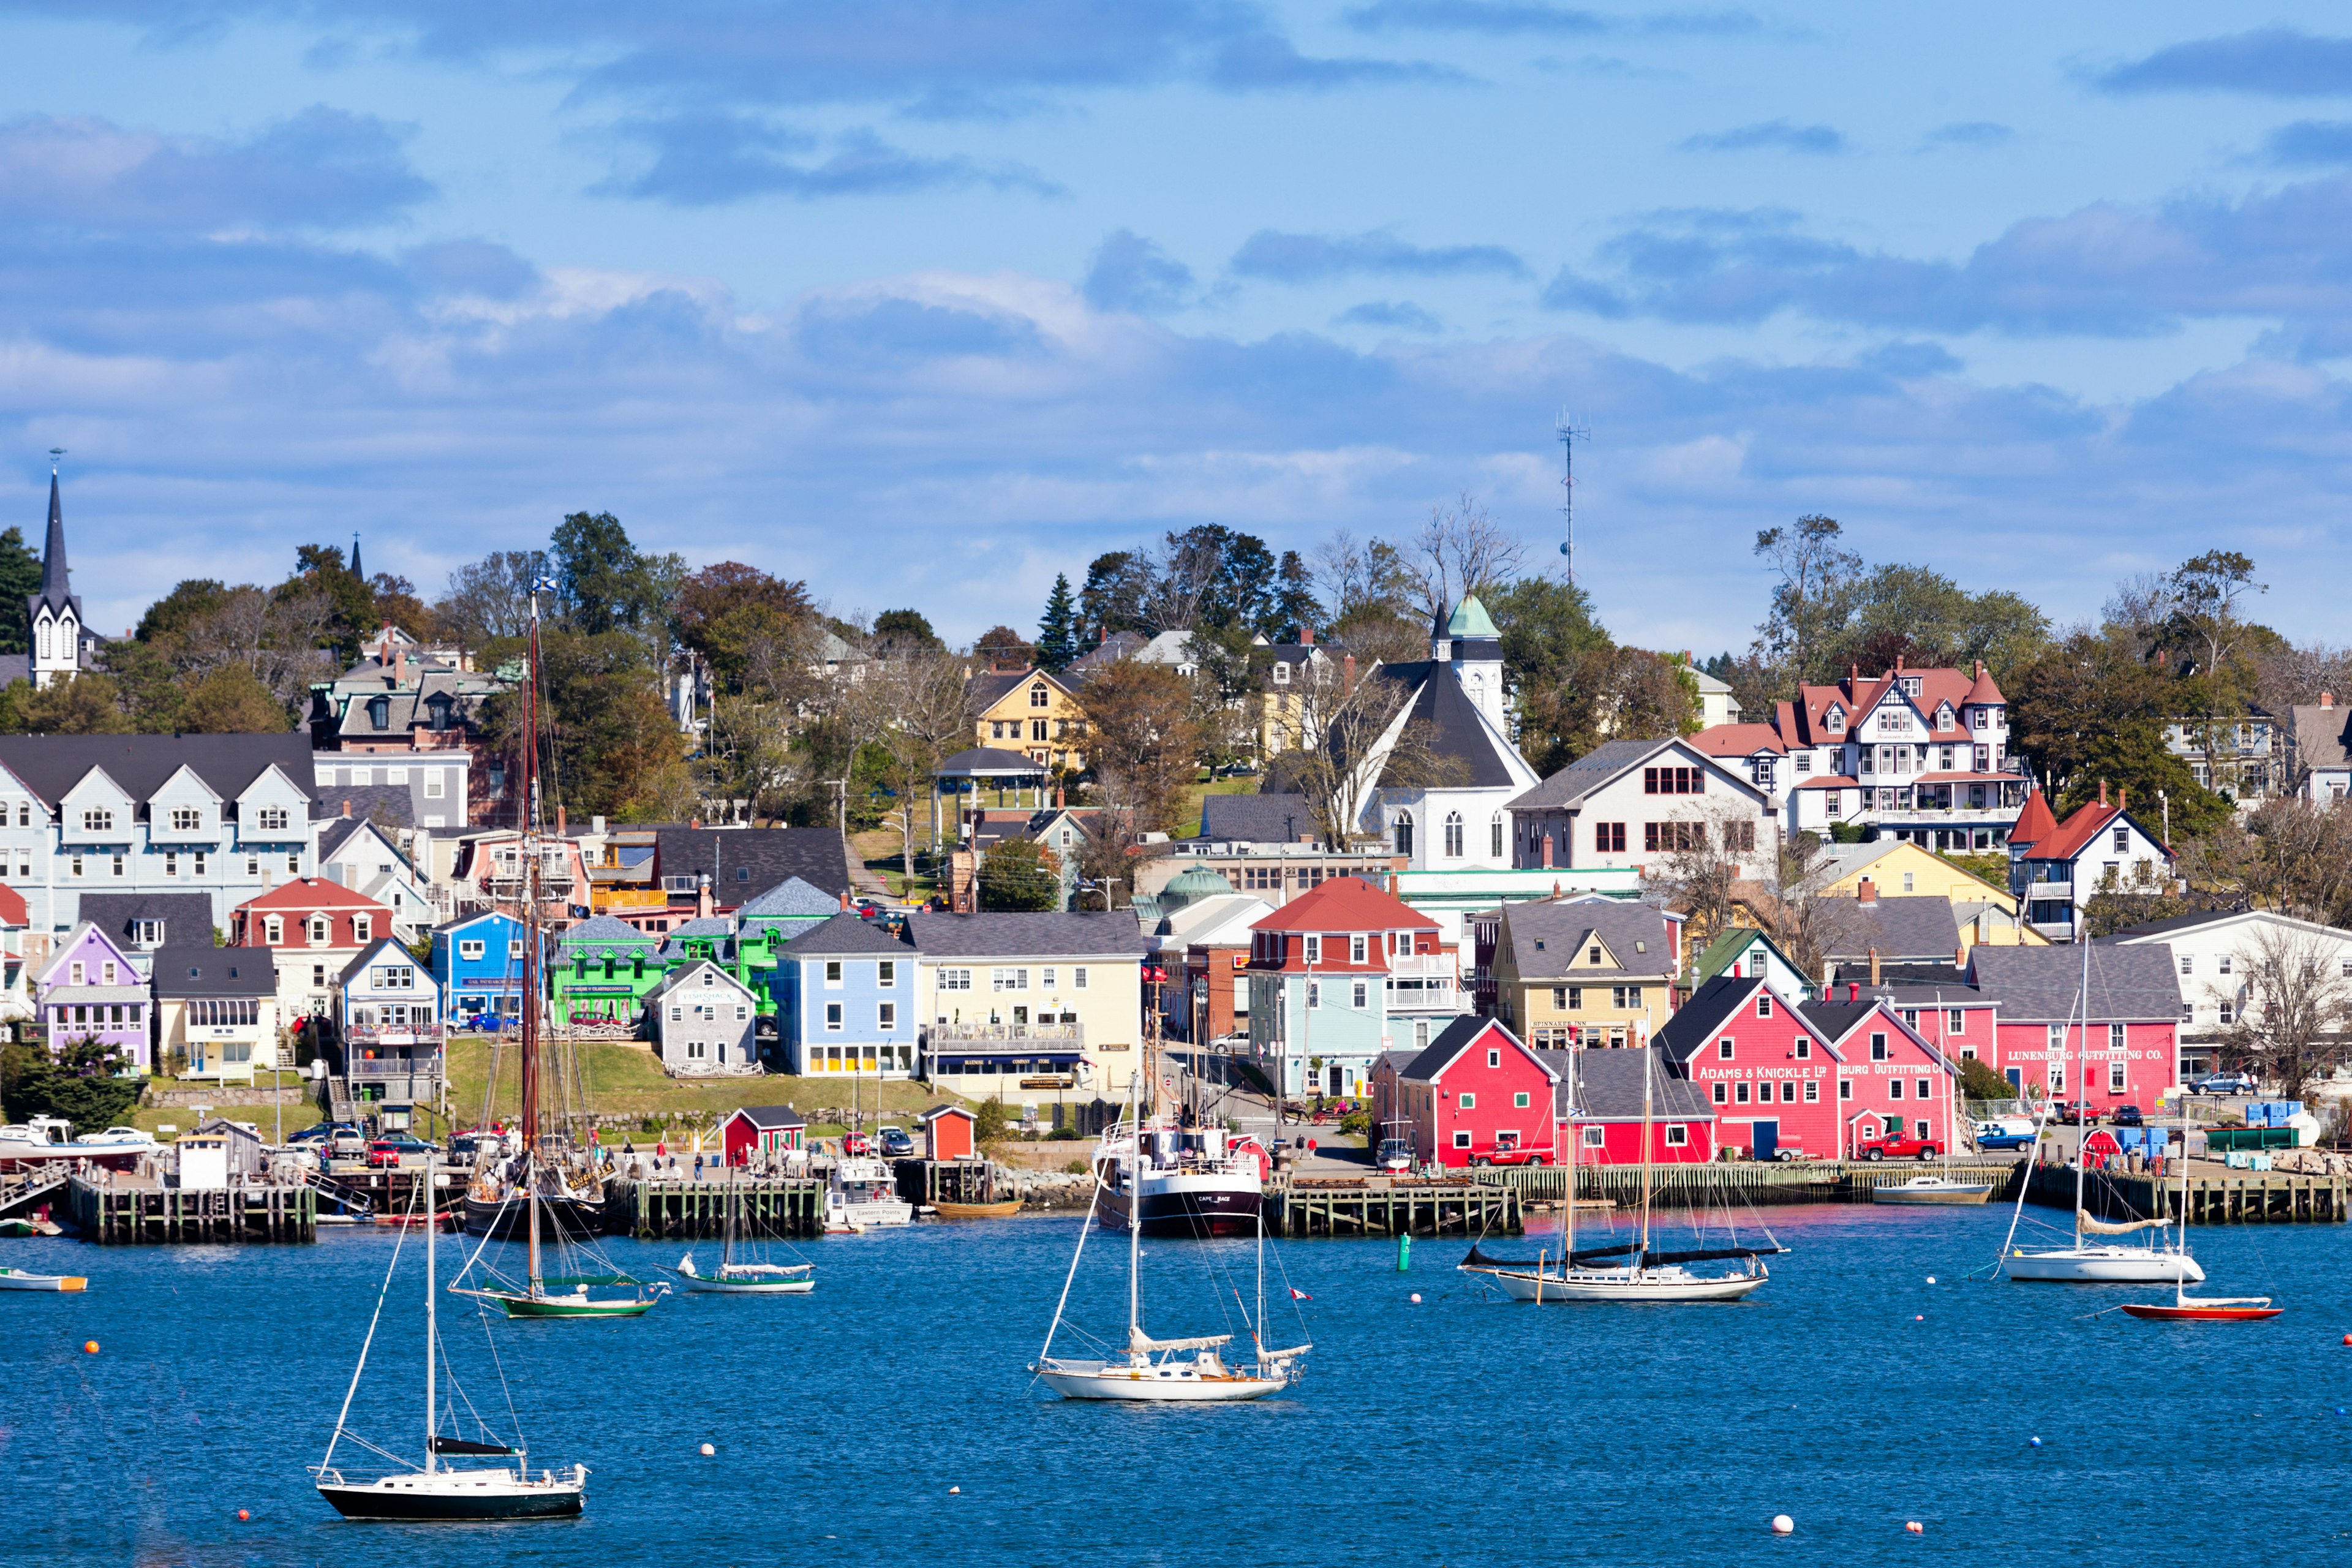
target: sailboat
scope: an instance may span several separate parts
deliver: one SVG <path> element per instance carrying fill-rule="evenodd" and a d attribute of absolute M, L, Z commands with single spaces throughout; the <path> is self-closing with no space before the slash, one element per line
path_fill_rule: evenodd
<path fill-rule="evenodd" d="M 2011 1279 L 2022 1281 L 2092 1283 L 2149 1283 L 2202 1281 L 2205 1274 L 2185 1248 L 2086 1240 L 2085 1237 L 2124 1236 L 2169 1226 L 2165 1217 L 2121 1222 L 2100 1221 L 2088 1212 L 2085 1200 L 2087 1163 L 2083 1147 L 2091 1129 L 2085 1124 L 2075 1155 L 2076 1184 L 2073 1243 L 2070 1247 L 2030 1249 L 2015 1247 L 2015 1233 L 2026 1195 L 2022 1184 L 2001 1263 Z M 2088 1029 L 2088 983 L 2092 943 L 2083 940 L 2084 963 L 2078 995 L 2083 1022 L 2077 1033 L 2077 1073 L 2071 1080 L 2081 1093 L 2084 1038 Z M 2185 1237 L 2186 1212 L 2181 1222 Z"/>
<path fill-rule="evenodd" d="M 730 1165 L 721 1260 L 715 1274 L 707 1277 L 698 1272 L 690 1248 L 674 1269 L 689 1291 L 709 1293 L 775 1295 L 810 1293 L 814 1290 L 813 1265 L 803 1262 L 786 1266 L 765 1261 L 739 1262 L 736 1258 L 736 1240 L 740 1197 L 735 1189 L 735 1167 Z"/>
<path fill-rule="evenodd" d="M 1643 1058 L 1642 1186 L 1639 1237 L 1634 1242 L 1579 1249 L 1575 1237 L 1577 1162 L 1580 1153 L 1580 1040 L 1570 1045 L 1568 1191 L 1558 1259 L 1540 1252 L 1532 1265 L 1489 1258 L 1475 1246 L 1459 1268 L 1486 1276 L 1515 1300 L 1542 1303 L 1732 1301 L 1746 1297 L 1769 1279 L 1762 1257 L 1783 1250 L 1776 1245 L 1657 1251 L 1652 1248 L 1653 1147 L 1654 1108 L 1654 1054 L 1644 1027 L 1641 1048 Z M 1726 1275 L 1695 1274 L 1685 1264 L 1737 1258 L 1742 1260 L 1741 1271 Z"/>
<path fill-rule="evenodd" d="M 441 1436 L 436 1401 L 438 1378 L 436 1223 L 436 1165 L 428 1155 L 422 1189 L 426 1207 L 425 1319 L 425 1438 L 423 1464 L 365 1479 L 350 1478 L 335 1465 L 336 1447 L 345 1438 L 351 1405 L 363 1373 L 376 1323 L 373 1321 L 324 1458 L 312 1470 L 317 1491 L 344 1517 L 352 1520 L 463 1522 L 572 1517 L 583 1512 L 587 1468 L 576 1463 L 566 1471 L 530 1470 L 526 1448 Z M 445 1465 L 445 1458 L 511 1458 L 513 1465 L 488 1467 Z M 351 1440 L 397 1464 L 400 1457 L 352 1435 Z M 400 1243 L 396 1243 L 385 1282 L 386 1291 L 398 1264 Z"/>
<path fill-rule="evenodd" d="M 520 1284 L 454 1290 L 498 1303 L 510 1319 L 635 1318 L 652 1309 L 666 1290 L 617 1272 L 547 1276 L 543 1269 L 542 1234 L 551 1231 L 558 1243 L 593 1232 L 600 1206 L 593 1172 L 585 1177 L 588 1196 L 562 1160 L 548 1160 L 541 1142 L 541 1062 L 542 873 L 537 767 L 538 732 L 537 696 L 541 671 L 539 593 L 552 588 L 551 579 L 540 579 L 531 586 L 528 678 L 524 687 L 524 742 L 520 761 L 525 827 L 521 846 L 521 914 L 524 927 L 518 1129 L 520 1146 L 502 1184 L 491 1166 L 476 1182 L 467 1197 L 467 1230 L 494 1238 L 509 1240 L 519 1227 L 527 1245 L 525 1279 Z M 628 1296 L 594 1298 L 592 1289 L 631 1287 Z"/>
<path fill-rule="evenodd" d="M 1301 1374 L 1297 1361 L 1313 1349 L 1311 1343 L 1274 1349 L 1265 1344 L 1265 1236 L 1262 1219 L 1257 1228 L 1256 1315 L 1252 1329 L 1254 1356 L 1246 1366 L 1229 1365 L 1221 1352 L 1234 1336 L 1223 1334 L 1160 1339 L 1149 1335 L 1142 1324 L 1139 1273 L 1142 1226 L 1139 1205 L 1129 1205 L 1123 1217 L 1129 1238 L 1126 1353 L 1122 1360 L 1058 1358 L 1051 1354 L 1089 1231 L 1095 1227 L 1107 1184 L 1097 1168 L 1094 1194 L 1045 1344 L 1029 1369 L 1064 1398 L 1142 1402 L 1240 1402 L 1264 1398 L 1288 1388 Z M 1129 1123 L 1135 1121 L 1135 1076 L 1130 1076 Z"/>
<path fill-rule="evenodd" d="M 1951 1151 L 1958 1131 L 1956 1079 L 1958 1075 L 1942 1048 L 1940 1033 L 1937 1055 L 1943 1058 L 1947 1104 L 1946 1130 L 1938 1173 L 1917 1175 L 1897 1184 L 1874 1186 L 1871 1192 L 1874 1205 L 1932 1206 L 1980 1205 L 1988 1200 L 1994 1184 L 1954 1178 L 1950 1172 Z M 1938 1017 L 1943 1014 L 1940 991 L 1937 996 Z"/>
<path fill-rule="evenodd" d="M 2168 1321 L 2263 1321 L 2281 1315 L 2284 1309 L 2273 1307 L 2270 1297 L 2230 1298 L 2193 1298 L 2187 1295 L 2181 1279 L 2175 1277 L 2175 1296 L 2170 1305 L 2153 1303 L 2126 1303 L 2121 1310 L 2137 1319 Z M 2181 1103 L 2180 1198 L 2181 1253 L 2186 1256 L 2188 1249 L 2186 1234 L 2189 1208 L 2189 1173 L 2188 1140 L 2189 1124 L 2185 1096 Z"/>

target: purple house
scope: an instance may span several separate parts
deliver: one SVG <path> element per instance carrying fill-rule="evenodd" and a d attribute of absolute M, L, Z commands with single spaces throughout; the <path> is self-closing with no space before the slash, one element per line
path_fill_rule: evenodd
<path fill-rule="evenodd" d="M 38 1016 L 53 1048 L 69 1040 L 92 1038 L 120 1048 L 141 1071 L 152 1070 L 149 1009 L 152 1005 L 149 987 L 127 953 L 96 925 L 84 921 L 61 941 L 35 979 L 33 990 Z"/>

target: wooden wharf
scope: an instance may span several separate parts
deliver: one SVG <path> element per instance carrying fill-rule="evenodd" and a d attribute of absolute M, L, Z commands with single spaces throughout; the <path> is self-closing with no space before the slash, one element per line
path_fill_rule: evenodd
<path fill-rule="evenodd" d="M 1718 1208 L 1729 1203 L 1758 1207 L 1809 1204 L 1870 1203 L 1875 1187 L 1899 1185 L 1919 1174 L 1943 1171 L 1942 1166 L 1867 1162 L 1721 1162 L 1656 1165 L 1651 1172 L 1651 1200 L 1654 1209 Z M 1470 1174 L 1481 1183 L 1515 1188 L 1526 1207 L 1552 1207 L 1567 1200 L 1569 1171 L 1561 1166 L 1476 1169 Z M 1577 1202 L 1604 1204 L 1622 1210 L 1640 1206 L 1643 1176 L 1638 1165 L 1577 1167 Z M 1953 1163 L 1948 1172 L 1954 1178 L 1991 1183 L 1994 1190 L 1988 1202 L 2014 1201 L 2021 1162 Z"/>
<path fill-rule="evenodd" d="M 2243 1224 L 2345 1223 L 2348 1215 L 2346 1177 L 2287 1173 L 2239 1173 L 2216 1165 L 2220 1174 L 2200 1174 L 2192 1167 L 2187 1194 L 2188 1222 L 2191 1226 Z M 2166 1215 L 2177 1221 L 2180 1217 L 2183 1195 L 2179 1177 L 2156 1178 L 2144 1174 L 2097 1172 L 2084 1186 L 2084 1206 L 2095 1217 L 2114 1221 Z M 2076 1181 L 2073 1167 L 2062 1164 L 2032 1164 L 2025 1197 L 2035 1205 L 2071 1211 L 2076 1205 Z"/>
<path fill-rule="evenodd" d="M 921 1207 L 943 1201 L 966 1204 L 986 1204 L 997 1201 L 993 1162 L 982 1158 L 951 1161 L 939 1161 L 909 1158 L 894 1161 L 894 1173 L 899 1198 Z"/>
<path fill-rule="evenodd" d="M 76 1175 L 66 1185 L 65 1215 L 73 1230 L 84 1239 L 105 1245 L 198 1242 L 309 1242 L 316 1240 L 316 1193 L 307 1184 L 241 1183 L 223 1188 L 189 1190 L 117 1173 L 109 1181 Z"/>
<path fill-rule="evenodd" d="M 821 1234 L 826 1184 L 814 1178 L 765 1177 L 737 1181 L 673 1182 L 606 1179 L 604 1224 L 606 1233 L 645 1239 L 719 1237 L 725 1233 L 730 1208 L 735 1215 L 739 1234 L 809 1237 Z"/>
<path fill-rule="evenodd" d="M 1284 1237 L 1520 1234 L 1523 1228 L 1523 1206 L 1518 1190 L 1509 1184 L 1432 1177 L 1327 1178 L 1278 1176 L 1265 1185 L 1262 1198 L 1268 1231 Z"/>

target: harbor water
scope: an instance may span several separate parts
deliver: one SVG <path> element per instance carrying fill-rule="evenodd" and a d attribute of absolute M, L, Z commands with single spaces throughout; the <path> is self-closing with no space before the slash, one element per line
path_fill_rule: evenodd
<path fill-rule="evenodd" d="M 395 1239 L 379 1232 L 327 1234 L 317 1246 L 94 1248 L 57 1241 L 0 1241 L 0 1265 L 89 1275 L 86 1296 L 0 1293 L 0 1551 L 12 1564 L 476 1568 L 490 1564 L 1286 1564 L 2081 1563 L 2088 1560 L 2352 1561 L 2336 1491 L 2352 1436 L 2352 1276 L 2336 1226 L 2226 1228 L 2194 1236 L 2213 1294 L 2273 1293 L 2287 1314 L 2252 1325 L 2148 1324 L 2105 1309 L 2158 1292 L 1970 1280 L 1997 1253 L 2009 1212 L 1835 1208 L 1772 1213 L 1788 1254 L 1759 1293 L 1738 1306 L 1544 1308 L 1507 1303 L 1454 1268 L 1460 1244 L 1423 1241 L 1402 1274 L 1393 1241 L 1316 1240 L 1283 1246 L 1267 1288 L 1276 1342 L 1315 1342 L 1305 1381 L 1285 1397 L 1250 1405 L 1129 1407 L 1059 1403 L 1029 1377 L 1080 1225 L 1074 1216 L 936 1226 L 805 1244 L 820 1284 L 807 1298 L 677 1296 L 634 1322 L 485 1323 L 463 1298 L 443 1297 L 443 1336 L 465 1394 L 503 1424 L 502 1365 L 536 1463 L 589 1466 L 588 1507 L 577 1521 L 457 1527 L 342 1522 L 310 1489 Z M 1147 1326 L 1163 1336 L 1236 1329 L 1254 1279 L 1249 1243 L 1146 1243 Z M 420 1278 L 407 1241 L 352 1427 L 404 1456 L 421 1449 Z M 1114 1341 L 1124 1328 L 1124 1237 L 1096 1235 L 1071 1297 L 1076 1329 Z M 640 1272 L 677 1259 L 679 1246 L 613 1242 L 613 1259 Z"/>

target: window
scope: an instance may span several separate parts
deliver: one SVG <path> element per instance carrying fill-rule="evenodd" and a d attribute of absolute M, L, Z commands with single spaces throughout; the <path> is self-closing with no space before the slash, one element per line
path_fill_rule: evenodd
<path fill-rule="evenodd" d="M 1528 1109 L 1530 1104 L 1530 1094 L 1527 1091 L 1516 1091 L 1514 1097 L 1514 1109 Z"/>
<path fill-rule="evenodd" d="M 1873 1033 L 1870 1037 L 1870 1059 L 1874 1061 L 1885 1061 L 1889 1059 L 1888 1037 L 1884 1033 Z"/>
<path fill-rule="evenodd" d="M 462 940 L 457 943 L 460 959 L 479 960 L 485 957 L 487 949 L 486 942 L 481 940 Z"/>
<path fill-rule="evenodd" d="M 363 943 L 372 941 L 372 916 L 355 915 L 352 919 L 352 930 L 355 942 Z"/>
<path fill-rule="evenodd" d="M 1463 819 L 1459 812 L 1449 812 L 1444 821 L 1444 854 L 1450 858 L 1460 858 L 1464 853 Z"/>
<path fill-rule="evenodd" d="M 82 825 L 84 831 L 95 833 L 110 831 L 114 825 L 113 813 L 109 808 L 89 808 L 82 813 Z"/>
<path fill-rule="evenodd" d="M 1612 988 L 1612 1006 L 1618 1010 L 1639 1010 L 1643 1005 L 1643 987 L 1636 986 L 1615 986 Z"/>
<path fill-rule="evenodd" d="M 331 924 L 328 917 L 322 914 L 311 917 L 307 922 L 306 931 L 309 942 L 313 945 L 327 945 L 331 935 Z"/>
<path fill-rule="evenodd" d="M 1555 1012 L 1568 1011 L 1568 987 L 1554 987 L 1551 992 L 1552 1008 Z"/>
<path fill-rule="evenodd" d="M 246 862 L 246 875 L 249 878 L 255 878 L 260 876 L 260 863 L 258 856 L 247 856 Z"/>
<path fill-rule="evenodd" d="M 203 851 L 196 851 L 194 855 L 193 874 L 198 878 L 205 877 L 207 870 L 207 854 Z"/>
<path fill-rule="evenodd" d="M 520 938 L 509 940 L 508 948 L 509 960 L 520 960 L 523 956 L 523 942 Z"/>
<path fill-rule="evenodd" d="M 1048 687 L 1042 681 L 1032 684 L 1029 693 L 1029 700 L 1031 708 L 1046 708 L 1049 704 Z"/>
<path fill-rule="evenodd" d="M 1772 1017 L 1772 999 L 1769 991 L 1758 994 L 1755 1004 L 1755 1016 L 1759 1019 Z"/>
<path fill-rule="evenodd" d="M 2118 1062 L 2109 1064 L 2108 1078 L 2108 1089 L 2110 1093 L 2123 1093 L 2126 1088 L 2126 1069 L 2124 1064 Z"/>
<path fill-rule="evenodd" d="M 877 984 L 879 989 L 895 989 L 897 961 L 884 960 L 877 963 Z"/>
<path fill-rule="evenodd" d="M 1366 983 L 1359 981 L 1352 984 L 1351 1006 L 1358 1010 L 1367 1009 L 1369 1000 L 1368 986 Z"/>
<path fill-rule="evenodd" d="M 445 797 L 446 777 L 444 770 L 433 769 L 425 772 L 424 778 L 424 795 L 429 799 L 437 799 Z M 447 708 L 445 703 L 436 707 L 436 728 L 446 728 Z"/>
<path fill-rule="evenodd" d="M 79 853 L 75 853 L 70 858 L 70 875 L 79 878 L 84 876 L 84 858 Z"/>
<path fill-rule="evenodd" d="M 1712 1085 L 1712 1099 L 1714 1103 L 1720 1105 L 1727 1102 L 1727 1085 L 1722 1080 L 1717 1079 Z"/>
<path fill-rule="evenodd" d="M 1813 1104 L 1819 1101 L 1820 1082 L 1816 1079 L 1808 1079 L 1803 1086 L 1803 1102 L 1809 1104 Z"/>
<path fill-rule="evenodd" d="M 2046 1047 L 2051 1053 L 2063 1053 L 2065 1047 L 2064 1026 L 2061 1025 L 2049 1025 L 2046 1031 Z"/>
<path fill-rule="evenodd" d="M 86 968 L 83 961 L 73 961 L 69 966 L 69 984 L 79 986 L 86 984 Z"/>
<path fill-rule="evenodd" d="M 1498 859 L 1506 855 L 1506 829 L 1503 818 L 1498 813 L 1490 820 L 1490 857 Z"/>
<path fill-rule="evenodd" d="M 897 1026 L 897 1005 L 895 1002 L 884 1002 L 877 1005 L 877 1026 L 883 1031 L 893 1031 Z"/>
<path fill-rule="evenodd" d="M 1931 1080 L 1923 1078 L 1916 1080 L 1915 1087 L 1916 1098 L 1924 1101 L 1929 1100 L 1932 1095 Z"/>
<path fill-rule="evenodd" d="M 1645 767 L 1643 780 L 1644 793 L 1648 795 L 1672 794 L 1675 795 L 1704 794 L 1704 770 L 1696 767 Z"/>
<path fill-rule="evenodd" d="M 843 984 L 844 967 L 843 961 L 836 959 L 826 961 L 824 964 L 824 984 L 828 987 L 838 987 Z"/>
<path fill-rule="evenodd" d="M 381 990 L 401 989 L 406 990 L 415 989 L 415 973 L 413 967 L 403 965 L 384 965 L 373 970 L 372 978 L 375 988 Z"/>
<path fill-rule="evenodd" d="M 1853 1100 L 1854 1093 L 1854 1084 L 1853 1079 L 1843 1079 L 1840 1080 L 1839 1096 L 1841 1100 Z"/>
<path fill-rule="evenodd" d="M 943 968 L 937 972 L 937 988 L 941 991 L 954 991 L 968 992 L 973 989 L 973 972 L 970 969 L 950 969 Z"/>
<path fill-rule="evenodd" d="M 160 946 L 163 940 L 165 925 L 161 920 L 140 920 L 133 922 L 134 940 L 141 947 L 151 948 Z"/>
<path fill-rule="evenodd" d="M 1832 734 L 1843 733 L 1845 728 L 1845 716 L 1841 708 L 1832 705 L 1826 716 L 1826 730 Z"/>
<path fill-rule="evenodd" d="M 1626 823 L 1596 823 L 1595 833 L 1595 850 L 1600 853 L 1623 853 L 1626 848 Z"/>
<path fill-rule="evenodd" d="M 198 830 L 203 823 L 201 814 L 195 807 L 174 807 L 170 814 L 170 823 L 173 829 L 179 832 L 193 832 Z"/>
<path fill-rule="evenodd" d="M 1906 870 L 1902 875 L 1902 889 L 1905 894 L 1911 894 L 1915 892 L 1915 873 Z"/>
<path fill-rule="evenodd" d="M 824 1004 L 824 1028 L 828 1031 L 839 1031 L 843 1028 L 844 1006 L 842 1003 L 835 1002 Z"/>
<path fill-rule="evenodd" d="M 1084 966 L 1078 966 L 1073 970 L 1073 989 L 1082 991 L 1087 989 L 1087 969 Z"/>
<path fill-rule="evenodd" d="M 1902 1079 L 1897 1078 L 1888 1079 L 1889 1099 L 1894 1100 L 1901 1100 L 1904 1096 L 1904 1084 Z"/>
<path fill-rule="evenodd" d="M 1706 825 L 1702 822 L 1681 821 L 1644 823 L 1644 852 L 1692 852 L 1705 850 L 1706 843 Z"/>
<path fill-rule="evenodd" d="M 264 918 L 264 931 L 266 943 L 276 946 L 284 941 L 282 921 L 280 917 L 274 915 Z"/>
<path fill-rule="evenodd" d="M 1501 1052 L 1499 1048 L 1490 1048 L 1487 1052 L 1487 1066 L 1489 1069 L 1498 1069 L 1501 1066 Z"/>
<path fill-rule="evenodd" d="M 1349 939 L 1349 963 L 1361 964 L 1367 962 L 1367 937 L 1362 933 L 1352 933 Z"/>
<path fill-rule="evenodd" d="M 1735 1059 L 1735 1039 L 1727 1037 L 1719 1039 L 1717 1045 L 1718 1059 L 1727 1061 Z"/>
<path fill-rule="evenodd" d="M 2222 975 L 2231 975 L 2233 972 L 2233 955 L 2224 954 L 2220 956 L 2217 962 L 2218 973 Z"/>
<path fill-rule="evenodd" d="M 2129 829 L 2126 827 L 2116 827 L 2113 833 L 2113 849 L 2117 852 L 2126 852 L 2129 847 Z"/>
<path fill-rule="evenodd" d="M 1468 1110 L 1475 1108 L 1475 1093 L 1469 1091 L 1465 1091 L 1459 1094 L 1457 1101 L 1459 1110 Z"/>
<path fill-rule="evenodd" d="M 1668 1125 L 1664 1131 L 1666 1146 L 1675 1147 L 1686 1145 L 1688 1141 L 1686 1125 L 1678 1123 Z"/>
<path fill-rule="evenodd" d="M 1567 1004 L 1569 1010 L 1581 1011 L 1583 1005 L 1582 999 L 1582 988 L 1578 986 L 1567 987 Z"/>
<path fill-rule="evenodd" d="M 118 851 L 111 856 L 111 874 L 119 879 L 126 874 L 126 863 L 124 855 Z"/>
<path fill-rule="evenodd" d="M 2108 1046 L 2111 1050 L 2122 1050 L 2126 1044 L 2126 1026 L 2120 1023 L 2108 1025 Z"/>
<path fill-rule="evenodd" d="M 1319 982 L 1309 981 L 1307 987 L 1307 1006 L 1311 1009 L 1320 1008 L 1320 986 Z"/>
<path fill-rule="evenodd" d="M 2179 959 L 2179 972 L 2183 976 L 2189 976 L 2194 973 L 2194 960 L 2192 954 L 2182 952 Z M 2352 969 L 2351 965 L 2347 969 Z"/>
<path fill-rule="evenodd" d="M 1965 1031 L 1966 1010 L 1955 1008 L 1947 1010 L 1947 1034 L 1951 1035 L 1958 1035 Z"/>
<path fill-rule="evenodd" d="M 1276 661 L 1272 671 L 1273 680 L 1277 684 L 1289 684 L 1291 678 L 1291 667 L 1286 661 Z"/>
<path fill-rule="evenodd" d="M 1735 1085 L 1735 1103 L 1744 1105 L 1750 1102 L 1750 1085 L 1742 1080 Z"/>
<path fill-rule="evenodd" d="M 1472 1134 L 1466 1131 L 1457 1131 L 1453 1133 L 1452 1146 L 1458 1150 L 1468 1150 L 1472 1145 Z"/>
<path fill-rule="evenodd" d="M 285 807 L 273 805 L 261 807 L 257 814 L 257 829 L 267 832 L 282 832 L 289 827 L 289 812 Z"/>
<path fill-rule="evenodd" d="M 1794 1043 L 1794 1056 L 1797 1060 L 1810 1060 L 1811 1039 L 1800 1037 Z"/>

